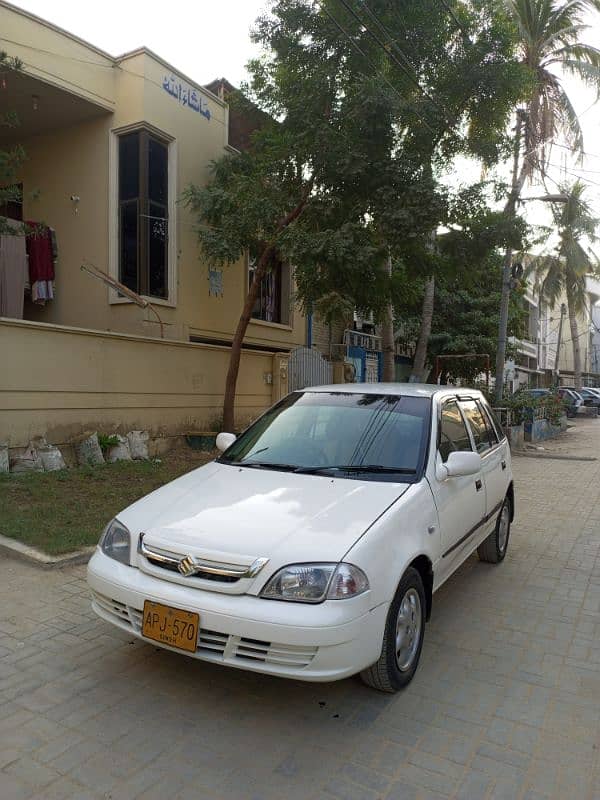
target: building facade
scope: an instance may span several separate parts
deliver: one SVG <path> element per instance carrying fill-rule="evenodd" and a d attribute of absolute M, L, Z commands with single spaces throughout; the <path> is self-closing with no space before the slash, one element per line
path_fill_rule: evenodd
<path fill-rule="evenodd" d="M 234 149 L 230 141 L 229 111 L 221 80 L 213 83 L 214 92 L 192 81 L 145 47 L 115 58 L 51 24 L 0 0 L 0 48 L 22 61 L 22 70 L 5 72 L 0 93 L 3 109 L 17 112 L 19 126 L 0 129 L 1 147 L 22 146 L 26 155 L 14 180 L 22 193 L 22 202 L 0 210 L 0 214 L 50 230 L 55 250 L 52 260 L 52 297 L 39 298 L 26 285 L 22 311 L 0 321 L 3 374 L 0 380 L 0 438 L 21 446 L 30 435 L 70 436 L 83 425 L 128 423 L 160 429 L 160 411 L 168 394 L 181 413 L 170 413 L 162 428 L 170 433 L 184 426 L 204 426 L 221 404 L 229 346 L 248 288 L 253 266 L 245 259 L 224 269 L 212 269 L 201 259 L 194 218 L 179 199 L 187 184 L 204 184 L 209 178 L 211 161 Z M 257 375 L 242 362 L 237 409 L 241 422 L 257 413 L 287 388 L 283 354 L 306 342 L 306 320 L 293 304 L 292 276 L 286 265 L 278 265 L 265 282 L 248 330 L 244 360 L 261 362 Z M 121 381 L 110 379 L 104 396 L 101 369 L 112 371 L 100 358 L 95 371 L 76 369 L 79 357 L 92 366 L 103 341 L 114 357 L 116 340 L 130 343 L 122 351 L 141 353 L 133 373 L 153 374 L 143 393 L 126 368 Z M 37 423 L 33 384 L 23 376 L 20 365 L 24 359 L 55 361 L 57 368 L 44 376 L 45 408 L 36 408 L 57 423 L 42 431 Z M 81 267 L 106 273 L 151 303 L 142 308 Z M 167 377 L 168 344 L 177 348 L 179 362 L 191 364 L 187 376 Z M 248 134 L 238 118 L 234 126 L 236 143 Z M 78 354 L 69 370 L 71 349 Z M 153 412 L 138 398 L 144 394 Z"/>

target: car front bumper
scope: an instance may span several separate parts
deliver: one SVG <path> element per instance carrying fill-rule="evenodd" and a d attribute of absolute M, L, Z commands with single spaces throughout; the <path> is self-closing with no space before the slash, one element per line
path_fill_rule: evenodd
<path fill-rule="evenodd" d="M 184 655 L 237 668 L 308 681 L 333 681 L 353 675 L 374 663 L 379 658 L 388 604 L 365 610 L 365 599 L 330 601 L 316 605 L 272 601 L 248 595 L 233 595 L 190 588 L 156 578 L 136 568 L 123 565 L 96 550 L 88 565 L 87 577 L 92 594 L 92 606 L 98 616 L 150 644 L 172 650 L 173 648 L 142 636 L 142 613 L 145 599 L 198 613 L 200 617 L 200 630 L 196 652 L 175 651 Z"/>

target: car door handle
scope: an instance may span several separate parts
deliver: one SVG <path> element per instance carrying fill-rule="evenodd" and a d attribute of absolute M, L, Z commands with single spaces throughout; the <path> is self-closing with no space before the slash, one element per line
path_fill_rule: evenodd
<path fill-rule="evenodd" d="M 478 491 L 479 492 L 482 488 L 482 481 L 479 479 L 478 478 L 475 482 L 476 491 Z"/>
<path fill-rule="evenodd" d="M 503 471 L 506 470 L 506 461 L 504 460 L 502 460 L 501 465 Z"/>

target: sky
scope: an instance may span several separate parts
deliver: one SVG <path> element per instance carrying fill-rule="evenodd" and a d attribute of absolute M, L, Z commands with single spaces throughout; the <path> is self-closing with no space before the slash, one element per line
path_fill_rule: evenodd
<path fill-rule="evenodd" d="M 255 19 L 268 5 L 267 0 L 211 0 L 171 0 L 159 3 L 155 0 L 104 0 L 100 3 L 90 3 L 83 0 L 12 0 L 13 4 L 48 20 L 115 56 L 145 45 L 196 82 L 203 84 L 222 76 L 237 85 L 246 78 L 245 63 L 257 54 L 257 47 L 250 41 L 249 31 Z M 557 192 L 556 182 L 571 181 L 578 175 L 589 183 L 588 197 L 600 218 L 600 103 L 594 104 L 595 96 L 571 79 L 566 79 L 570 95 L 583 127 L 586 156 L 582 164 L 577 165 L 566 151 L 554 147 L 547 185 L 549 192 Z M 551 219 L 547 204 L 534 200 L 523 205 L 532 224 L 549 224 Z M 600 19 L 587 31 L 586 42 L 600 47 Z M 525 188 L 523 195 L 532 197 L 546 194 L 543 186 Z M 477 180 L 477 171 L 474 167 L 468 179 Z"/>

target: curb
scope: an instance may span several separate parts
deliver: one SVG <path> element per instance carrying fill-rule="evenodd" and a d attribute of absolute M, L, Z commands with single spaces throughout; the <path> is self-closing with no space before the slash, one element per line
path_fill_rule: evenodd
<path fill-rule="evenodd" d="M 54 556 L 49 555 L 35 548 L 4 536 L 0 535 L 0 554 L 9 556 L 43 568 L 49 568 L 75 565 L 87 563 L 96 548 L 94 546 L 62 555 Z"/>
<path fill-rule="evenodd" d="M 584 462 L 594 462 L 598 460 L 596 457 L 588 456 L 580 456 L 564 454 L 557 454 L 537 452 L 533 452 L 522 450 L 516 450 L 512 451 L 513 456 L 521 457 L 543 459 L 549 459 Z"/>

